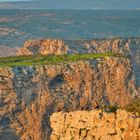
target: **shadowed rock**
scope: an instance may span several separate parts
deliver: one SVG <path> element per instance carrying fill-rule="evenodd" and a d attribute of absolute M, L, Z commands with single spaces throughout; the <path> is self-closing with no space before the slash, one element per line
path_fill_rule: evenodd
<path fill-rule="evenodd" d="M 139 57 L 139 47 L 140 42 L 136 39 L 112 39 L 108 40 L 94 40 L 82 42 L 83 43 L 78 42 L 79 48 L 71 44 L 73 42 L 65 42 L 66 46 L 65 46 L 63 41 L 50 40 L 44 41 L 36 41 L 26 42 L 24 48 L 20 50 L 23 55 L 37 54 L 54 54 L 77 53 L 82 53 L 80 52 L 89 53 L 112 52 L 117 52 L 122 53 L 128 56 L 127 58 L 108 57 L 104 59 L 100 59 L 87 61 L 82 61 L 72 62 L 68 64 L 53 65 L 17 67 L 11 68 L 0 68 L 0 119 L 3 115 L 5 117 L 1 119 L 2 123 L 0 138 L 6 138 L 5 131 L 8 139 L 10 134 L 6 132 L 11 128 L 15 133 L 11 137 L 15 138 L 15 135 L 22 140 L 41 140 L 50 139 L 51 130 L 49 118 L 52 113 L 60 111 L 90 110 L 99 107 L 97 108 L 108 105 L 114 105 L 123 106 L 129 103 L 134 98 L 139 96 L 138 90 L 139 84 L 139 68 L 140 64 Z"/>

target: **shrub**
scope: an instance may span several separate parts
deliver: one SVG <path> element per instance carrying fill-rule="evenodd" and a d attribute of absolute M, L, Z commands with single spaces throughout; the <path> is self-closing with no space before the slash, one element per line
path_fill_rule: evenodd
<path fill-rule="evenodd" d="M 125 105 L 125 110 L 130 112 L 137 113 L 138 113 L 139 117 L 140 115 L 140 99 L 134 99 L 131 103 L 126 106 Z"/>
<path fill-rule="evenodd" d="M 104 111 L 109 113 L 113 112 L 114 113 L 117 111 L 118 107 L 116 105 L 112 106 L 111 105 L 109 106 L 104 107 Z"/>

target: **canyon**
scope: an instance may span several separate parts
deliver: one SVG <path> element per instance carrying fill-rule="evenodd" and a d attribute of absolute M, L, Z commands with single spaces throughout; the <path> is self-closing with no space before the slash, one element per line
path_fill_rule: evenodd
<path fill-rule="evenodd" d="M 57 132 L 57 125 L 60 129 L 59 123 L 66 128 L 66 134 L 67 132 L 67 119 L 64 123 L 64 116 L 69 116 L 68 112 L 76 117 L 74 120 L 71 116 L 71 123 L 76 125 L 79 119 L 78 115 L 75 116 L 75 111 L 79 111 L 77 114 L 86 114 L 83 118 L 86 129 L 90 120 L 88 119 L 84 120 L 90 116 L 90 110 L 91 112 L 91 117 L 100 113 L 108 117 L 112 116 L 111 119 L 115 123 L 118 121 L 115 116 L 115 114 L 108 114 L 97 111 L 96 113 L 95 109 L 107 106 L 114 106 L 123 107 L 131 102 L 134 98 L 139 98 L 140 94 L 140 38 L 123 39 L 117 38 L 115 39 L 89 40 L 77 40 L 73 41 L 67 40 L 55 40 L 51 39 L 31 40 L 25 42 L 24 46 L 15 51 L 15 55 L 32 55 L 36 54 L 49 55 L 82 54 L 87 53 L 100 53 L 113 52 L 122 54 L 126 57 L 110 57 L 86 60 L 82 60 L 71 62 L 52 65 L 32 66 L 1 67 L 0 68 L 0 139 L 3 140 L 47 140 L 51 139 L 53 140 Z M 138 123 L 134 127 L 137 131 L 132 135 L 136 135 L 133 140 L 137 140 L 138 135 L 136 133 L 140 131 L 138 126 L 139 122 L 139 118 L 135 115 L 132 123 L 136 121 Z M 124 116 L 130 116 L 133 120 L 133 114 L 125 112 Z M 111 134 L 117 135 L 120 131 L 114 132 L 116 127 Z M 78 132 L 82 128 L 77 126 Z M 121 136 L 127 140 L 128 136 Z M 67 112 L 64 115 L 61 111 Z M 117 115 L 121 115 L 118 110 Z M 92 122 L 89 127 L 92 128 Z M 84 139 L 84 136 L 78 139 Z M 118 118 L 124 119 L 123 116 Z M 124 134 L 128 135 L 129 131 Z M 119 129 L 121 127 L 115 126 Z M 70 129 L 73 131 L 74 127 Z M 102 128 L 106 130 L 106 127 Z M 104 139 L 109 137 L 108 135 Z M 107 124 L 104 122 L 100 122 L 102 123 Z M 79 132 L 77 136 L 79 137 Z"/>

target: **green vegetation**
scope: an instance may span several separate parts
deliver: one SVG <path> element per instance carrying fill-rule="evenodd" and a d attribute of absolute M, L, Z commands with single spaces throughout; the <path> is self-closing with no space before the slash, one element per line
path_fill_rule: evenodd
<path fill-rule="evenodd" d="M 124 108 L 125 110 L 129 112 L 138 113 L 139 117 L 140 115 L 140 99 L 136 99 L 134 100 Z"/>
<path fill-rule="evenodd" d="M 115 104 L 114 106 L 110 105 L 108 106 L 106 106 L 102 109 L 106 112 L 111 113 L 115 113 L 117 110 L 118 108 Z"/>
<path fill-rule="evenodd" d="M 28 66 L 37 65 L 52 64 L 65 63 L 81 60 L 95 59 L 100 58 L 104 58 L 112 56 L 115 57 L 124 57 L 123 55 L 116 53 L 100 53 L 98 54 L 80 54 L 64 55 L 48 55 L 50 56 L 42 55 L 38 55 L 22 56 L 16 56 L 6 57 L 0 58 L 0 67 L 6 67 L 23 66 Z"/>
<path fill-rule="evenodd" d="M 140 98 L 136 99 L 134 99 L 127 105 L 123 107 L 119 107 L 116 105 L 110 105 L 100 108 L 102 111 L 109 113 L 117 113 L 115 112 L 119 109 L 126 110 L 127 112 L 131 112 L 138 115 L 140 118 Z"/>

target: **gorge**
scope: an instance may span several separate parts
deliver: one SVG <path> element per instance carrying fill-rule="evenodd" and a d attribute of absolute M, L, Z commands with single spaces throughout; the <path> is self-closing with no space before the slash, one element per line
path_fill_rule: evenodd
<path fill-rule="evenodd" d="M 15 54 L 17 57 L 31 55 L 46 55 L 50 56 L 57 55 L 61 56 L 68 54 L 68 55 L 77 54 L 94 54 L 117 53 L 124 55 L 126 57 L 113 56 L 99 57 L 96 59 L 86 59 L 65 63 L 61 63 L 50 65 L 38 65 L 5 67 L 1 66 L 0 69 L 0 139 L 5 140 L 15 140 L 19 139 L 24 140 L 31 140 L 66 139 L 65 136 L 69 131 L 73 131 L 74 128 L 67 129 L 67 123 L 71 125 L 72 124 L 77 123 L 73 118 L 71 122 L 65 121 L 64 116 L 69 116 L 68 111 L 72 116 L 77 112 L 76 119 L 79 120 L 78 114 L 86 114 L 83 119 L 86 130 L 81 138 L 81 131 L 82 127 L 77 126 L 78 132 L 77 139 L 98 139 L 104 139 L 109 137 L 102 138 L 100 134 L 98 138 L 87 134 L 88 128 L 88 119 L 85 120 L 90 113 L 91 117 L 101 114 L 100 110 L 95 110 L 109 106 L 114 106 L 123 107 L 130 103 L 134 99 L 139 98 L 140 94 L 140 38 L 129 38 L 127 39 L 117 38 L 112 39 L 105 39 L 99 40 L 95 39 L 91 40 L 60 40 L 54 39 L 30 40 L 26 42 L 22 48 L 16 48 Z M 139 117 L 128 112 L 124 112 L 120 110 L 120 114 L 124 113 L 125 118 L 123 123 L 127 123 L 126 118 L 133 118 L 131 123 L 126 128 L 115 125 L 113 132 L 109 130 L 110 135 L 117 135 L 121 139 L 127 140 L 129 131 L 121 130 L 125 132 L 126 137 L 122 134 L 119 136 L 120 131 L 114 131 L 122 128 L 126 129 L 133 124 L 137 124 L 132 127 L 137 130 L 132 134 L 136 136 L 129 139 L 140 140 L 139 131 L 140 133 L 140 128 L 138 124 L 140 124 Z M 63 135 L 56 137 L 56 134 L 60 123 L 66 131 Z M 119 115 L 117 119 L 114 114 L 103 113 L 103 116 L 111 117 L 114 120 L 111 122 L 115 123 L 118 121 Z M 107 123 L 101 122 L 105 125 Z M 56 115 L 56 118 L 52 117 Z M 117 115 L 119 114 L 119 109 Z"/>

